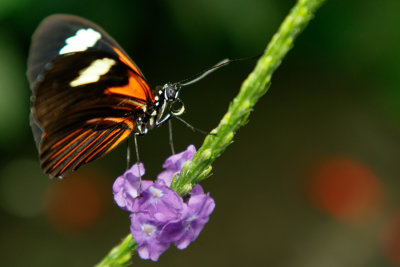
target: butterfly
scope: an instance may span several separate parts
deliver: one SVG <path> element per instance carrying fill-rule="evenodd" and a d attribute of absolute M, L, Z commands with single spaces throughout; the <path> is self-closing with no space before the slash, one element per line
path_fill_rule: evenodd
<path fill-rule="evenodd" d="M 119 45 L 102 28 L 87 20 L 73 15 L 57 14 L 48 17 L 43 20 L 33 35 L 28 60 L 27 78 L 32 89 L 30 123 L 39 154 L 42 169 L 51 177 L 63 177 L 81 166 L 106 154 L 131 135 L 144 135 L 150 130 L 163 124 L 173 116 L 180 116 L 184 111 L 184 106 L 178 97 L 182 83 L 167 83 L 157 91 L 153 92 L 140 69 Z"/>

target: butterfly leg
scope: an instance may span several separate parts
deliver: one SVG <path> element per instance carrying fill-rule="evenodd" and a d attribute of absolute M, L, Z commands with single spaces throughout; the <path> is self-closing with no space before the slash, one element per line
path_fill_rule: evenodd
<path fill-rule="evenodd" d="M 200 129 L 196 128 L 181 118 L 177 116 L 172 116 L 182 122 L 184 124 L 193 131 L 196 132 L 198 132 L 204 135 L 214 135 L 210 133 Z"/>
<path fill-rule="evenodd" d="M 168 121 L 169 131 L 169 142 L 171 149 L 172 155 L 176 154 L 175 153 L 174 145 L 173 140 L 172 125 L 172 121 L 170 120 Z"/>
<path fill-rule="evenodd" d="M 138 148 L 137 137 L 134 133 L 135 150 L 136 152 L 137 162 L 138 172 L 140 179 L 139 188 L 138 193 L 139 191 L 139 195 L 141 195 L 142 182 L 142 178 L 139 165 L 140 163 L 139 153 Z"/>
<path fill-rule="evenodd" d="M 132 164 L 131 159 L 131 137 L 128 137 L 127 142 L 127 152 L 126 156 L 127 164 L 126 170 L 128 170 Z"/>

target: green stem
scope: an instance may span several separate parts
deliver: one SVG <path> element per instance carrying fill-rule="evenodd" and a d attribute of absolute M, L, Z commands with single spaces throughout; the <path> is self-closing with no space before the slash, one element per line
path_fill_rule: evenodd
<path fill-rule="evenodd" d="M 325 0 L 298 0 L 268 45 L 264 53 L 258 61 L 255 68 L 243 83 L 238 94 L 230 104 L 227 112 L 222 119 L 217 127 L 205 139 L 203 144 L 190 162 L 185 164 L 178 178 L 174 177 L 171 187 L 181 195 L 190 192 L 193 186 L 202 180 L 208 177 L 212 169 L 211 164 L 232 142 L 234 136 L 239 128 L 246 124 L 249 115 L 259 98 L 265 94 L 268 90 L 273 72 L 278 68 L 284 57 L 292 47 L 295 39 L 307 25 L 316 11 Z M 130 234 L 119 245 L 112 249 L 110 252 L 97 267 L 114 266 L 125 266 L 130 259 L 131 255 L 131 250 L 137 246 Z"/>
<path fill-rule="evenodd" d="M 189 192 L 193 186 L 208 176 L 212 169 L 211 164 L 232 142 L 234 136 L 239 128 L 246 124 L 249 115 L 259 98 L 265 94 L 268 90 L 273 72 L 277 69 L 287 52 L 292 48 L 294 40 L 301 32 L 312 18 L 314 13 L 325 0 L 299 0 L 282 23 L 278 31 L 273 37 L 262 56 L 259 60 L 255 68 L 242 85 L 239 93 L 231 103 L 226 114 L 224 116 L 217 127 L 211 132 L 215 135 L 208 135 L 205 140 L 202 146 L 194 156 L 192 161 L 187 163 L 183 168 L 178 179 L 174 179 L 171 187 L 176 190 L 179 194 L 185 194 Z"/>
<path fill-rule="evenodd" d="M 96 265 L 96 267 L 108 267 L 127 266 L 130 260 L 133 253 L 137 246 L 136 242 L 133 239 L 131 234 L 129 234 L 116 246 L 115 246 L 101 262 Z"/>

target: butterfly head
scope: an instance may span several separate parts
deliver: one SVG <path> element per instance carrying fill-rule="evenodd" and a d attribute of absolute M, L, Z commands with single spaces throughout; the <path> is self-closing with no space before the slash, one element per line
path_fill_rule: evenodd
<path fill-rule="evenodd" d="M 170 119 L 175 116 L 179 116 L 183 113 L 185 109 L 182 101 L 178 98 L 181 87 L 180 83 L 167 83 L 155 92 L 155 101 L 152 106 L 148 109 L 143 114 L 138 116 L 137 127 L 138 131 L 137 134 L 142 135 L 146 134 L 150 129 L 155 128 L 161 125 Z"/>
<path fill-rule="evenodd" d="M 162 94 L 164 94 L 164 99 L 169 102 L 171 102 L 175 101 L 178 97 L 179 92 L 181 88 L 181 85 L 178 83 L 166 83 L 162 88 Z"/>
<path fill-rule="evenodd" d="M 158 106 L 157 111 L 157 116 L 156 121 L 158 125 L 162 124 L 173 116 L 179 116 L 183 113 L 185 109 L 183 103 L 179 98 L 179 94 L 181 87 L 180 83 L 166 83 L 158 92 L 158 97 L 156 97 L 156 101 L 155 105 Z"/>
<path fill-rule="evenodd" d="M 183 102 L 178 98 L 179 93 L 181 88 L 181 84 L 179 83 L 168 83 L 164 85 L 162 90 L 164 95 L 164 98 L 166 102 L 167 108 L 166 112 L 173 115 L 174 116 L 180 116 L 184 111 L 185 110 Z"/>

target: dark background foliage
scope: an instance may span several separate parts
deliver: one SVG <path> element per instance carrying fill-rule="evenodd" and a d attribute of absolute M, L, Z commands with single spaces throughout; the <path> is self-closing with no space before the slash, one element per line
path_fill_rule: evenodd
<path fill-rule="evenodd" d="M 399 0 L 355 0 L 351 1 L 327 1 L 299 39 L 274 76 L 270 90 L 257 104 L 248 125 L 239 131 L 234 142 L 214 165 L 213 176 L 202 184 L 216 200 L 216 210 L 198 240 L 185 250 L 169 249 L 160 259 L 160 266 L 391 266 L 400 265 L 400 176 L 400 33 Z M 114 206 L 111 191 L 112 181 L 123 172 L 125 165 L 125 145 L 105 157 L 84 167 L 63 181 L 49 180 L 41 171 L 28 120 L 30 91 L 25 76 L 27 54 L 32 33 L 43 18 L 54 13 L 71 13 L 91 19 L 109 32 L 131 56 L 143 71 L 152 86 L 185 79 L 225 58 L 237 58 L 255 55 L 261 52 L 295 1 L 283 0 L 194 1 L 173 0 L 167 1 L 19 0 L 1 0 L 0 9 L 0 266 L 89 266 L 99 261 L 129 230 L 128 214 Z M 198 128 L 209 130 L 215 127 L 255 62 L 249 61 L 234 64 L 185 89 L 181 95 L 188 111 L 182 117 Z M 150 179 L 160 172 L 163 160 L 170 154 L 167 127 L 162 127 L 139 139 L 140 153 L 147 170 L 145 178 Z M 175 145 L 179 151 L 191 144 L 200 146 L 204 137 L 175 121 L 174 125 Z M 132 260 L 136 266 L 153 265 L 136 257 Z"/>

